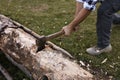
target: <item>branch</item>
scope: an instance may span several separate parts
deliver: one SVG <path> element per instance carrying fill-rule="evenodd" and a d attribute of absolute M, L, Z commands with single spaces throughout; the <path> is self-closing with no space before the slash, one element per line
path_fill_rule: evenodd
<path fill-rule="evenodd" d="M 7 80 L 14 80 L 12 78 L 4 67 L 0 64 L 0 70 L 3 75 L 4 75 Z"/>

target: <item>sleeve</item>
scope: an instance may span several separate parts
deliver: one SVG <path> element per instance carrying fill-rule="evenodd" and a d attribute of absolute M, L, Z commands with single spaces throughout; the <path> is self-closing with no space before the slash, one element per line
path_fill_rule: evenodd
<path fill-rule="evenodd" d="M 95 10 L 95 7 L 98 0 L 86 0 L 83 5 L 84 8 L 90 10 Z"/>
<path fill-rule="evenodd" d="M 78 2 L 84 3 L 84 1 L 82 0 L 75 0 Z"/>

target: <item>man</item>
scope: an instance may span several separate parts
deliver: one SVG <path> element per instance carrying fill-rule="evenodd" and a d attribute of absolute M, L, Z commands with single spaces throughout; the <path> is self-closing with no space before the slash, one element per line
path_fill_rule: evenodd
<path fill-rule="evenodd" d="M 97 38 L 97 45 L 93 47 L 91 47 L 86 50 L 87 52 L 88 53 L 92 55 L 98 55 L 104 52 L 110 52 L 112 49 L 112 47 L 110 43 L 110 39 L 111 27 L 113 19 L 117 20 L 115 18 L 117 15 L 113 13 L 115 13 L 119 11 L 120 9 L 120 0 L 103 0 L 105 1 L 101 0 L 75 0 L 77 1 L 76 4 L 76 11 L 75 18 L 66 26 L 64 26 L 62 30 L 64 30 L 66 36 L 70 35 L 78 25 L 80 23 L 91 13 L 91 11 L 95 9 L 95 6 L 97 2 L 102 2 L 99 8 L 98 7 L 97 16 L 97 21 L 96 25 L 97 35 L 98 40 Z M 113 16 L 114 14 L 114 17 Z"/>

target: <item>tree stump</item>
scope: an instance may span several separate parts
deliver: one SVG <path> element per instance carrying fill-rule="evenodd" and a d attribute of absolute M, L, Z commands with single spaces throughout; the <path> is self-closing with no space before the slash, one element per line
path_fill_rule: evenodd
<path fill-rule="evenodd" d="M 71 59 L 71 55 L 66 51 L 52 43 L 48 41 L 46 42 L 45 47 L 43 50 L 39 51 L 37 51 L 39 46 L 37 42 L 38 39 L 33 35 L 37 35 L 38 37 L 40 36 L 35 33 L 29 30 L 29 32 L 25 31 L 22 27 L 27 28 L 3 15 L 0 15 L 0 48 L 11 62 L 17 66 L 31 78 L 31 79 L 36 80 L 93 80 L 93 75 L 88 72 L 80 67 L 79 64 L 75 63 L 75 59 Z"/>

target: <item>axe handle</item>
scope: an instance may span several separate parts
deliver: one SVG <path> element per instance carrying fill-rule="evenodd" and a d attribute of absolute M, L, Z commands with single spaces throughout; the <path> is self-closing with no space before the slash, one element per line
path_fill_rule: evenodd
<path fill-rule="evenodd" d="M 47 41 L 60 36 L 64 34 L 64 31 L 62 29 L 61 31 L 51 34 L 47 36 L 46 37 L 46 41 Z"/>

